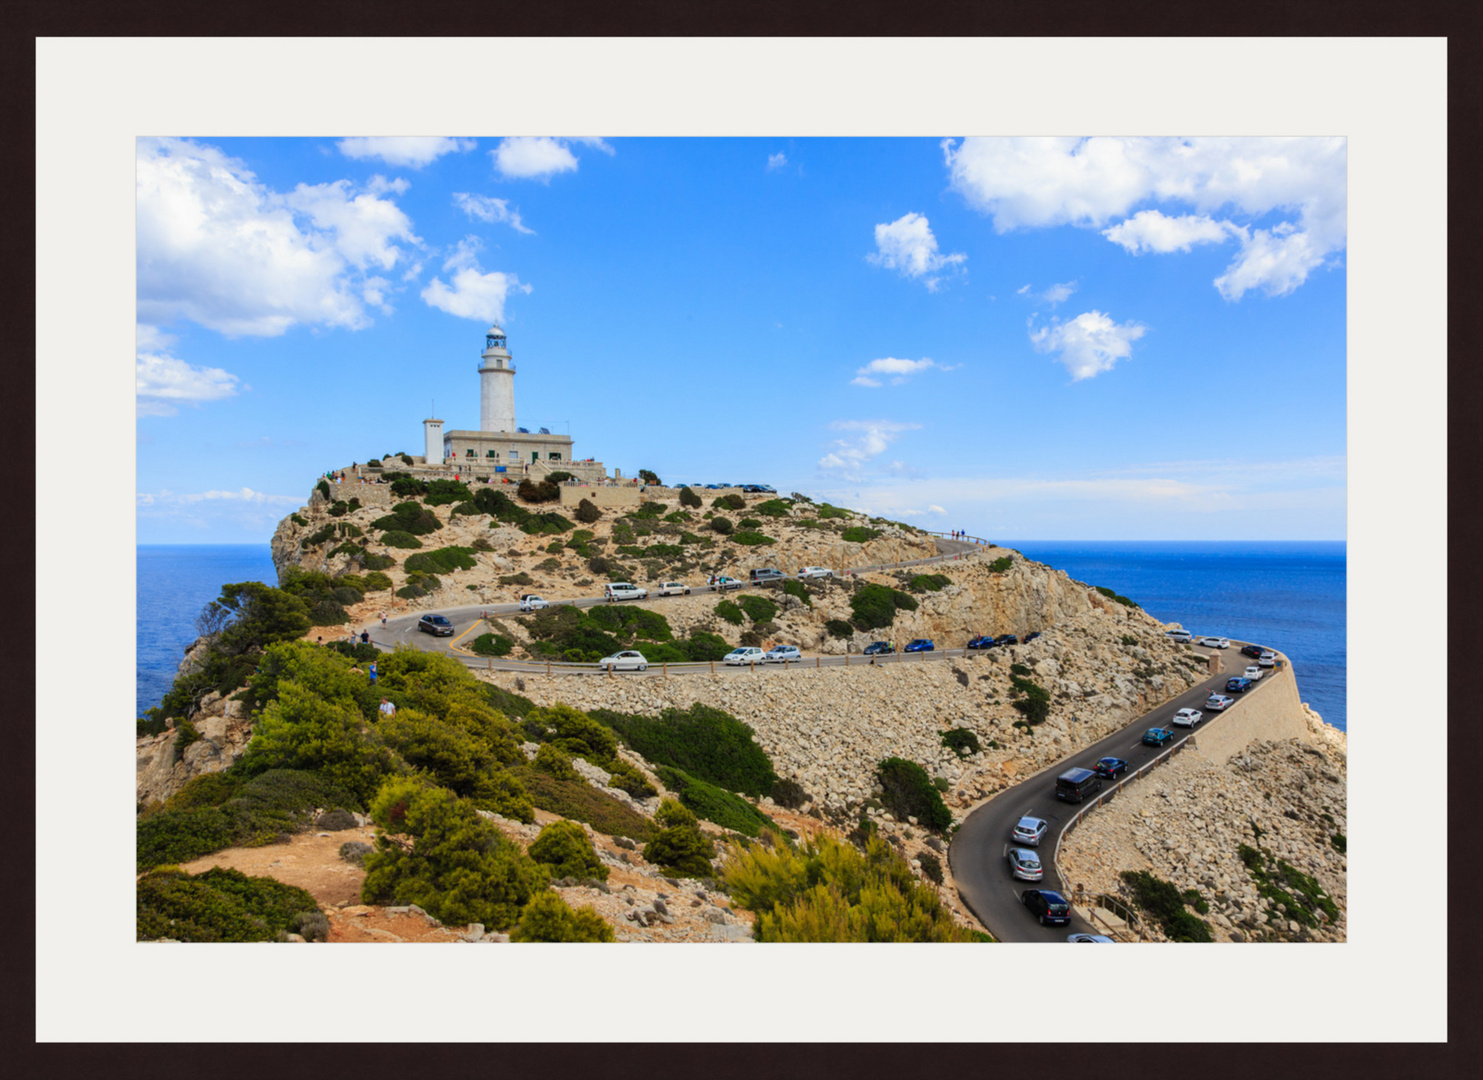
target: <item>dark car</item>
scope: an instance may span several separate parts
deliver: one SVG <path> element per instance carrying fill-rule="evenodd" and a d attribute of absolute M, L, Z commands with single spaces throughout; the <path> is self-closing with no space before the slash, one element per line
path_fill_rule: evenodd
<path fill-rule="evenodd" d="M 1066 925 L 1070 920 L 1070 906 L 1067 900 L 1058 892 L 1051 890 L 1040 890 L 1032 889 L 1023 891 L 1021 895 L 1022 902 L 1039 920 L 1042 925 L 1049 924 Z"/>
<path fill-rule="evenodd" d="M 1114 757 L 1104 757 L 1093 766 L 1094 772 L 1103 777 L 1111 779 L 1126 771 L 1128 766 L 1125 760 Z"/>
<path fill-rule="evenodd" d="M 1232 677 L 1227 682 L 1225 687 L 1226 693 L 1244 693 L 1253 685 L 1251 680 L 1243 677 Z"/>
<path fill-rule="evenodd" d="M 745 493 L 758 493 L 762 490 L 760 486 L 755 484 L 745 484 L 741 486 L 740 490 Z"/>
<path fill-rule="evenodd" d="M 430 614 L 421 617 L 418 623 L 419 631 L 431 633 L 437 636 L 452 636 L 454 632 L 454 626 L 444 615 Z"/>
<path fill-rule="evenodd" d="M 1026 634 L 1023 643 L 1027 644 L 1037 639 L 1042 636 L 1041 632 L 1037 631 Z"/>
<path fill-rule="evenodd" d="M 1242 647 L 1240 651 L 1243 655 L 1259 659 L 1264 650 L 1262 646 L 1253 644 L 1249 644 Z"/>
<path fill-rule="evenodd" d="M 1156 727 L 1147 730 L 1142 737 L 1142 743 L 1146 745 L 1161 746 L 1172 741 L 1174 733 L 1170 728 Z"/>
<path fill-rule="evenodd" d="M 980 650 L 994 647 L 995 643 L 994 639 L 990 636 L 984 635 L 977 635 L 967 643 L 966 648 L 972 650 Z"/>
<path fill-rule="evenodd" d="M 894 653 L 894 648 L 890 643 L 882 641 L 878 641 L 872 643 L 863 650 L 865 655 L 889 654 Z"/>
<path fill-rule="evenodd" d="M 780 571 L 774 568 L 752 569 L 749 573 L 749 578 L 752 583 L 760 583 L 783 580 L 786 576 Z"/>
<path fill-rule="evenodd" d="M 1001 646 L 1018 644 L 1019 640 L 1017 636 L 1013 634 L 1005 634 L 998 636 L 995 640 L 995 644 Z"/>
<path fill-rule="evenodd" d="M 929 652 L 935 650 L 935 644 L 929 639 L 914 639 L 905 646 L 903 652 Z"/>

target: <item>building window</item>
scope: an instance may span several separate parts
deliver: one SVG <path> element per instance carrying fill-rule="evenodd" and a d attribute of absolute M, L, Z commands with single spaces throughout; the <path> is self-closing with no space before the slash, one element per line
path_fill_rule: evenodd
<path fill-rule="evenodd" d="M 476 450 L 471 448 L 466 450 L 466 455 L 464 456 L 471 458 L 476 456 Z"/>
<path fill-rule="evenodd" d="M 549 459 L 558 461 L 562 460 L 560 452 L 551 452 L 547 454 Z"/>
<path fill-rule="evenodd" d="M 509 460 L 513 462 L 519 460 L 519 454 L 518 450 L 509 450 Z"/>
<path fill-rule="evenodd" d="M 489 450 L 486 454 L 486 458 L 497 458 L 497 452 L 493 450 Z"/>

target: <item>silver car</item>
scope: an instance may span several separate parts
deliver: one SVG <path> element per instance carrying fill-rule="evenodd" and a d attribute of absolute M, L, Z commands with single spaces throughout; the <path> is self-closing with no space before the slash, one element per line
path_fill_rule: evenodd
<path fill-rule="evenodd" d="M 1171 722 L 1174 726 L 1184 726 L 1193 728 L 1202 720 L 1202 713 L 1198 710 L 1191 708 L 1181 708 L 1173 716 Z"/>
<path fill-rule="evenodd" d="M 641 672 L 647 669 L 647 660 L 640 652 L 632 650 L 625 650 L 600 660 L 597 665 L 600 669 L 613 671 L 626 670 L 636 670 Z"/>
<path fill-rule="evenodd" d="M 1234 699 L 1230 696 L 1214 693 L 1210 695 L 1205 704 L 1205 709 L 1212 711 L 1222 711 L 1234 703 Z"/>
<path fill-rule="evenodd" d="M 1038 853 L 1031 849 L 1009 848 L 1006 857 L 1012 876 L 1017 879 L 1028 881 L 1040 881 L 1044 875 Z"/>
<path fill-rule="evenodd" d="M 1200 638 L 1197 643 L 1202 646 L 1220 649 L 1224 649 L 1228 648 L 1230 643 L 1228 639 L 1216 636 L 1206 636 Z"/>
<path fill-rule="evenodd" d="M 1276 662 L 1276 655 L 1271 649 L 1263 652 L 1258 661 L 1259 666 L 1266 668 L 1274 667 Z"/>
<path fill-rule="evenodd" d="M 1254 682 L 1259 681 L 1262 677 L 1264 673 L 1260 667 L 1255 665 L 1250 665 L 1244 669 L 1242 677 L 1246 678 Z"/>
<path fill-rule="evenodd" d="M 1018 821 L 1012 832 L 1012 839 L 1017 842 L 1031 846 L 1038 846 L 1048 828 L 1048 824 L 1044 820 L 1029 816 L 1025 816 Z"/>
<path fill-rule="evenodd" d="M 801 661 L 802 657 L 801 651 L 795 646 L 785 645 L 777 645 L 767 651 L 763 656 L 766 663 L 797 663 Z"/>

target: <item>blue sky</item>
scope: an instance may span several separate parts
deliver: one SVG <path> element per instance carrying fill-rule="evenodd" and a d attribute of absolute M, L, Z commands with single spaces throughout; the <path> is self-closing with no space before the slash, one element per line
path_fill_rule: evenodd
<path fill-rule="evenodd" d="M 517 365 L 516 406 L 521 425 L 571 432 L 577 452 L 630 472 L 650 467 L 668 481 L 762 482 L 919 524 L 1007 539 L 1344 539 L 1345 533 L 1346 146 L 1343 139 L 1013 139 L 575 138 L 275 139 L 140 139 L 137 149 L 137 510 L 139 543 L 259 542 L 305 498 L 319 471 L 385 452 L 421 452 L 421 422 L 434 407 L 450 428 L 478 427 L 478 358 L 489 321 L 502 321 Z"/>

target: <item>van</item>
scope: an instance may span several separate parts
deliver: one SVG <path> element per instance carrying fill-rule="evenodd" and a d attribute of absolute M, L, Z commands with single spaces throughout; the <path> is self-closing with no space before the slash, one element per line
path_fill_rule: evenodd
<path fill-rule="evenodd" d="M 648 590 L 629 583 L 618 582 L 620 583 L 611 583 L 605 586 L 605 597 L 609 602 L 627 599 L 646 599 L 648 595 Z"/>
<path fill-rule="evenodd" d="M 1073 768 L 1057 777 L 1055 794 L 1058 798 L 1072 802 L 1082 802 L 1088 794 L 1101 790 L 1103 779 L 1091 770 L 1080 768 Z"/>
<path fill-rule="evenodd" d="M 785 576 L 782 572 L 774 568 L 762 568 L 750 570 L 750 581 L 755 584 L 765 582 L 783 580 Z"/>

